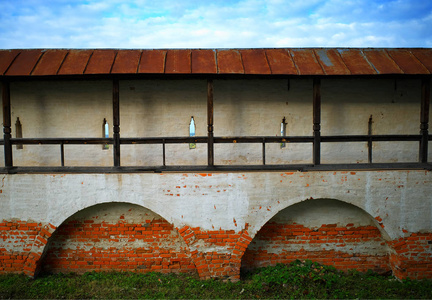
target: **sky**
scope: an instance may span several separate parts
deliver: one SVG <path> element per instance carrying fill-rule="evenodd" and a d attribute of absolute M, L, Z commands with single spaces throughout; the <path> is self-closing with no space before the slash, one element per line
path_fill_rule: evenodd
<path fill-rule="evenodd" d="M 241 0 L 237 1 L 221 0 L 129 0 L 0 0 L 0 49 L 27 48 L 120 48 L 128 49 L 187 48 L 269 48 L 292 47 L 432 47 L 432 0 Z"/>

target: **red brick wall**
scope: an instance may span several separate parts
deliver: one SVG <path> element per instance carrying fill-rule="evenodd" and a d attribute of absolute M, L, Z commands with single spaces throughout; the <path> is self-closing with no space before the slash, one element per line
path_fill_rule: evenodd
<path fill-rule="evenodd" d="M 31 221 L 25 221 L 15 220 L 11 221 L 3 220 L 0 224 L 0 239 L 2 243 L 0 247 L 0 273 L 25 273 L 32 276 L 37 272 L 39 266 L 40 258 L 47 241 L 56 227 L 50 224 L 45 225 Z"/>
<path fill-rule="evenodd" d="M 390 260 L 394 274 L 397 278 L 425 279 L 426 278 L 432 279 L 432 233 L 412 233 L 410 236 L 391 241 L 389 245 L 392 249 Z"/>
<path fill-rule="evenodd" d="M 293 223 L 284 224 L 273 222 L 269 222 L 263 226 L 246 251 L 242 261 L 242 268 L 246 270 L 271 265 L 278 263 L 289 263 L 294 260 L 299 259 L 303 260 L 307 259 L 327 265 L 332 265 L 339 269 L 356 269 L 360 271 L 364 271 L 371 269 L 380 272 L 386 271 L 390 269 L 385 241 L 381 237 L 380 231 L 374 226 L 354 226 L 353 223 L 342 226 L 338 224 L 325 224 L 319 227 L 309 228 L 299 224 Z M 364 249 L 360 251 L 355 250 L 367 244 L 370 249 L 366 254 Z"/>
<path fill-rule="evenodd" d="M 73 272 L 82 273 L 88 271 L 111 270 L 146 272 L 152 271 L 169 272 L 195 273 L 196 269 L 181 237 L 173 226 L 163 219 L 146 220 L 142 223 L 131 223 L 124 219 L 120 219 L 118 223 L 97 222 L 88 218 L 87 220 L 70 220 L 61 225 L 53 236 L 53 240 L 49 244 L 43 266 L 44 270 L 50 272 Z"/>
<path fill-rule="evenodd" d="M 413 233 L 409 236 L 388 242 L 384 241 L 378 228 L 370 225 L 338 224 L 327 224 L 319 226 L 306 226 L 289 221 L 281 222 L 281 218 L 269 222 L 263 226 L 253 240 L 248 231 L 248 225 L 243 231 L 225 230 L 213 230 L 209 231 L 186 226 L 178 230 L 158 215 L 139 207 L 123 207 L 123 210 L 98 210 L 67 219 L 56 231 L 56 226 L 31 221 L 7 220 L 0 221 L 0 273 L 24 273 L 33 276 L 40 267 L 49 272 L 83 272 L 95 270 L 128 270 L 140 272 L 156 271 L 197 273 L 203 278 L 219 277 L 234 280 L 239 279 L 240 266 L 248 269 L 280 263 L 288 263 L 296 259 L 308 259 L 336 267 L 343 270 L 355 268 L 361 271 L 370 269 L 380 272 L 392 269 L 397 278 L 411 277 L 415 279 L 432 278 L 432 233 Z"/>
<path fill-rule="evenodd" d="M 179 230 L 190 250 L 201 279 L 212 278 L 223 278 L 235 281 L 240 279 L 240 274 L 241 258 L 252 239 L 249 235 L 247 230 L 248 226 L 246 223 L 246 229 L 238 232 L 231 230 L 221 230 L 203 231 L 199 228 L 192 228 L 186 226 Z"/>

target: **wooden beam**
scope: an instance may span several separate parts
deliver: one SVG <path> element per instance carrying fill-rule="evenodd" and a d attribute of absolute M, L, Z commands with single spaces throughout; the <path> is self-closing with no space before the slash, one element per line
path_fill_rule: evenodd
<path fill-rule="evenodd" d="M 5 167 L 12 167 L 13 165 L 12 149 L 11 138 L 11 116 L 10 93 L 10 86 L 9 82 L 3 81 L 2 84 L 2 94 L 3 116 L 3 121 L 4 143 L 4 147 Z"/>
<path fill-rule="evenodd" d="M 208 166 L 213 166 L 214 164 L 214 135 L 213 120 L 214 116 L 213 97 L 213 81 L 210 79 L 208 79 L 207 84 L 207 112 L 208 134 L 208 141 L 207 145 L 208 149 Z"/>
<path fill-rule="evenodd" d="M 422 78 L 421 87 L 421 101 L 420 124 L 420 128 L 421 140 L 419 148 L 419 162 L 426 163 L 428 160 L 428 125 L 429 119 L 430 97 L 430 81 L 431 81 L 430 77 Z"/>
<path fill-rule="evenodd" d="M 412 163 L 379 163 L 339 164 L 321 164 L 317 166 L 310 164 L 267 165 L 217 165 L 210 167 L 206 165 L 164 166 L 135 166 L 113 167 L 74 167 L 70 166 L 62 167 L 20 167 L 22 166 L 8 168 L 0 167 L 0 174 L 8 173 L 13 174 L 38 173 L 118 173 L 163 172 L 211 172 L 264 171 L 292 171 L 294 170 L 303 172 L 314 171 L 349 171 L 375 170 L 379 171 L 384 170 L 432 170 L 432 163 L 426 163 L 410 162 Z"/>
<path fill-rule="evenodd" d="M 313 81 L 313 134 L 314 138 L 313 145 L 313 165 L 320 165 L 320 145 L 321 141 L 320 132 L 321 110 L 321 78 L 314 78 Z"/>
<path fill-rule="evenodd" d="M 65 166 L 64 153 L 64 143 L 59 144 L 61 145 L 60 149 L 61 155 L 61 166 L 63 167 Z"/>
<path fill-rule="evenodd" d="M 347 135 L 325 136 L 320 136 L 321 142 L 366 142 L 370 141 L 377 142 L 388 142 L 407 141 L 420 142 L 422 137 L 420 134 L 413 135 L 407 134 L 399 134 L 397 135 Z M 263 143 L 264 138 L 266 143 L 313 143 L 315 137 L 311 136 L 232 136 L 228 137 L 214 137 L 214 143 Z M 74 145 L 96 144 L 101 145 L 114 143 L 114 138 L 10 138 L 11 145 L 16 145 L 20 144 L 27 145 L 48 144 L 53 145 L 57 144 Z M 205 136 L 196 136 L 192 137 L 134 137 L 120 138 L 121 144 L 162 144 L 207 143 L 209 137 Z M 432 135 L 428 135 L 428 139 L 432 141 Z M 4 141 L 0 139 L 0 145 L 4 145 Z"/>
<path fill-rule="evenodd" d="M 113 146 L 113 152 L 114 164 L 115 168 L 120 166 L 120 119 L 119 96 L 119 80 L 114 78 L 113 83 L 113 137 L 114 141 Z"/>
<path fill-rule="evenodd" d="M 373 155 L 372 149 L 373 145 L 372 142 L 372 138 L 370 138 L 367 145 L 368 147 L 368 163 L 372 163 L 373 161 L 372 155 Z M 370 117 L 368 121 L 368 136 L 372 137 L 372 131 L 373 117 L 371 114 Z"/>

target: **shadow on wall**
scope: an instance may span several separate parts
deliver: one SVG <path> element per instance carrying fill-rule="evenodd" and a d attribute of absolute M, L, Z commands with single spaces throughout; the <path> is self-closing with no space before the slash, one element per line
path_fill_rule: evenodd
<path fill-rule="evenodd" d="M 167 273 L 171 272 L 196 274 L 196 268 L 189 255 L 185 242 L 174 227 L 159 215 L 141 206 L 125 203 L 108 203 L 93 206 L 78 212 L 63 222 L 54 233 L 48 242 L 41 265 L 41 271 L 47 273 L 71 272 L 80 273 L 91 271 L 105 271 L 110 270 L 144 272 L 157 271 Z"/>
<path fill-rule="evenodd" d="M 322 199 L 314 199 L 302 202 L 286 208 L 278 213 L 263 226 L 249 245 L 242 259 L 241 268 L 242 272 L 279 263 L 287 264 L 297 259 L 304 260 L 309 259 L 325 265 L 332 265 L 341 270 L 354 269 L 362 271 L 372 270 L 378 272 L 386 272 L 390 270 L 388 247 L 380 231 L 372 217 L 361 209 L 353 205 L 338 200 Z"/>

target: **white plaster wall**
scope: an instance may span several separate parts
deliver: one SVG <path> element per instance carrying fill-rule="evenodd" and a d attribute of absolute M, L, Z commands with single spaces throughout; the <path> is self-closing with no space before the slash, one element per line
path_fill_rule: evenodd
<path fill-rule="evenodd" d="M 289 86 L 287 80 L 222 80 L 214 81 L 214 136 L 280 136 L 280 124 L 285 116 L 287 125 L 287 135 L 308 136 L 312 135 L 312 81 L 307 79 L 290 80 Z M 262 164 L 262 144 L 215 144 L 215 164 Z M 266 164 L 293 163 L 312 163 L 312 144 L 288 144 L 286 148 L 281 149 L 280 144 L 266 144 Z M 233 157 L 233 153 L 238 154 Z"/>
<path fill-rule="evenodd" d="M 289 85 L 287 80 L 214 80 L 214 136 L 244 136 L 280 135 L 280 122 L 286 117 L 288 135 L 312 136 L 312 79 L 291 79 Z M 112 83 L 108 81 L 78 81 L 15 82 L 11 84 L 12 125 L 12 135 L 15 136 L 15 124 L 17 116 L 21 120 L 24 137 L 102 137 L 102 120 L 106 117 L 112 131 Z M 322 82 L 322 135 L 367 134 L 368 116 L 373 115 L 373 134 L 419 134 L 420 94 L 420 80 L 406 80 L 376 79 L 346 78 L 342 79 L 324 78 Z M 207 84 L 205 80 L 120 80 L 120 103 L 121 125 L 120 132 L 122 137 L 177 136 L 187 136 L 191 116 L 195 118 L 197 136 L 207 136 L 207 121 L 206 112 Z M 262 164 L 261 144 L 215 144 L 215 164 Z M 75 166 L 112 166 L 112 148 L 103 151 L 100 145 L 65 145 L 65 164 Z M 322 143 L 322 163 L 348 163 L 367 162 L 367 143 Z M 20 150 L 14 150 L 14 165 L 42 165 L 49 166 L 60 165 L 60 145 L 32 145 Z M 266 144 L 266 164 L 295 163 L 312 163 L 312 144 L 287 144 L 286 148 L 281 149 L 279 144 Z M 373 162 L 418 161 L 418 142 L 382 143 L 373 144 Z M 162 145 L 121 145 L 121 165 L 162 165 Z M 196 149 L 190 150 L 188 144 L 166 146 L 166 165 L 181 165 L 206 164 L 207 148 L 205 144 L 197 144 Z M 432 143 L 429 149 L 429 157 L 432 157 Z"/>
<path fill-rule="evenodd" d="M 420 130 L 420 116 L 421 82 L 417 79 L 406 80 L 383 79 L 359 79 L 350 78 L 346 79 L 322 79 L 322 119 L 321 134 L 326 135 L 367 134 L 369 116 L 373 117 L 372 134 L 418 134 Z M 373 147 L 373 162 L 409 162 L 418 161 L 418 142 L 374 142 Z M 322 163 L 344 163 L 367 162 L 367 143 L 328 143 L 322 145 Z M 353 155 L 343 155 L 349 153 Z"/>
<path fill-rule="evenodd" d="M 4 158 L 4 147 L 0 145 L 0 167 L 3 167 L 5 165 Z M 4 110 L 0 109 L 0 116 L 1 126 L 0 139 L 3 139 L 3 111 Z M 0 85 L 0 95 L 2 95 L 2 85 Z"/>
<path fill-rule="evenodd" d="M 365 171 L 363 172 L 342 172 L 246 173 L 182 174 L 178 173 L 158 174 L 83 174 L 49 175 L 36 174 L 22 175 L 3 175 L 0 197 L 0 219 L 34 220 L 38 222 L 48 222 L 58 226 L 68 217 L 85 208 L 99 203 L 124 202 L 140 205 L 151 210 L 179 228 L 185 225 L 210 230 L 220 229 L 241 231 L 249 223 L 249 233 L 253 236 L 266 222 L 283 209 L 307 199 L 337 199 L 357 206 L 374 218 L 382 219 L 383 229 L 391 240 L 413 232 L 432 231 L 432 178 L 430 172 L 420 171 L 385 171 L 379 172 Z"/>
<path fill-rule="evenodd" d="M 102 126 L 104 117 L 112 126 L 112 83 L 108 81 L 57 82 L 47 81 L 39 82 L 17 82 L 11 83 L 11 100 L 12 136 L 15 137 L 15 123 L 18 116 L 22 125 L 23 137 L 30 138 L 83 137 L 102 137 Z M 65 145 L 65 165 L 89 166 L 93 165 L 97 166 L 112 165 L 113 154 L 111 150 L 102 150 L 102 145 Z M 19 166 L 29 165 L 60 166 L 60 145 L 25 145 L 23 150 L 18 150 L 14 147 L 13 155 L 14 165 Z M 112 129 L 109 135 L 112 136 Z"/>

